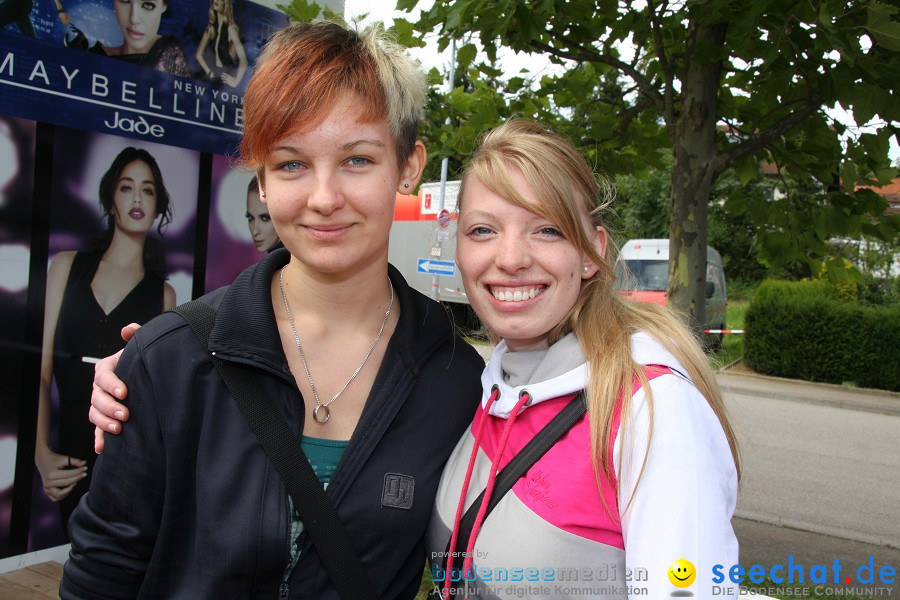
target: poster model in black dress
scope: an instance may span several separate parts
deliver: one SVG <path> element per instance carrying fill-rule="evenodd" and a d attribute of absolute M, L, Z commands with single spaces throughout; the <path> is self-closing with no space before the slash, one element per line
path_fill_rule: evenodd
<path fill-rule="evenodd" d="M 211 0 L 209 12 L 209 22 L 198 44 L 195 57 L 203 72 L 203 77 L 213 83 L 223 83 L 235 89 L 241 83 L 248 66 L 247 56 L 239 34 L 239 29 L 234 17 L 232 0 Z M 209 46 L 213 60 L 208 61 L 206 51 Z"/>
<path fill-rule="evenodd" d="M 35 461 L 42 478 L 44 490 L 52 500 L 59 502 L 64 528 L 79 499 L 88 489 L 89 477 L 95 456 L 93 449 L 93 427 L 87 420 L 94 359 L 115 351 L 123 345 L 119 338 L 121 328 L 131 322 L 145 322 L 175 305 L 175 291 L 165 280 L 165 262 L 159 241 L 146 236 L 157 220 L 159 233 L 170 219 L 170 202 L 157 161 L 144 149 L 129 147 L 121 151 L 101 179 L 99 197 L 107 222 L 107 231 L 84 251 L 62 251 L 53 258 L 48 272 Z M 59 437 L 56 453 L 52 450 L 50 439 L 50 385 L 54 377 L 59 394 Z"/>

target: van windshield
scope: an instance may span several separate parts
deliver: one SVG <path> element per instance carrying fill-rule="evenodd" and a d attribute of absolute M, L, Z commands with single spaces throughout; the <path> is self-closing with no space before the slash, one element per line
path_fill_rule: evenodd
<path fill-rule="evenodd" d="M 632 277 L 632 281 L 623 281 L 621 269 L 617 269 L 618 280 L 617 288 L 638 291 L 667 291 L 668 261 L 664 260 L 625 260 L 624 262 Z"/>

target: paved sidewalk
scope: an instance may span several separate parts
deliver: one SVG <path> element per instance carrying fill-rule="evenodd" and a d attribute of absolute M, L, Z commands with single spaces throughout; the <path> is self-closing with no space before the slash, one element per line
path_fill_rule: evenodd
<path fill-rule="evenodd" d="M 881 390 L 851 387 L 767 376 L 747 371 L 739 371 L 735 369 L 727 369 L 717 374 L 717 378 L 724 392 L 735 392 L 764 396 L 768 398 L 788 400 L 895 416 L 900 416 L 900 393 Z"/>

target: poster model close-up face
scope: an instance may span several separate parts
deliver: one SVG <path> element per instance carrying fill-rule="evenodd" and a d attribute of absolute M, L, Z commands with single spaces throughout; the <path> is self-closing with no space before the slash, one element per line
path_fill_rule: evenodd
<path fill-rule="evenodd" d="M 242 270 L 256 263 L 272 250 L 280 246 L 280 241 L 272 223 L 267 206 L 261 202 L 258 185 L 252 173 L 235 165 L 233 160 L 223 156 L 214 156 L 212 167 L 211 195 L 205 282 L 205 290 L 210 291 L 231 283 Z"/>
<path fill-rule="evenodd" d="M 124 39 L 121 52 L 125 54 L 146 54 L 158 38 L 158 31 L 163 14 L 168 8 L 167 3 L 161 0 L 114 0 L 114 7 L 116 19 L 122 32 Z"/>

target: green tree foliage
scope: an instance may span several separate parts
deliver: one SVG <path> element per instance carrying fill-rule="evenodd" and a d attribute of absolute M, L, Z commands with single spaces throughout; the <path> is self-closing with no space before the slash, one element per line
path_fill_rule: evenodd
<path fill-rule="evenodd" d="M 610 174 L 640 174 L 660 165 L 658 149 L 667 147 L 674 160 L 671 178 L 669 236 L 672 242 L 669 295 L 673 304 L 696 317 L 704 314 L 705 247 L 709 236 L 707 221 L 715 181 L 729 172 L 743 185 L 755 180 L 764 161 L 795 181 L 814 182 L 817 193 L 805 200 L 789 194 L 774 201 L 739 188 L 727 198 L 725 209 L 764 227 L 757 240 L 760 259 L 766 264 L 818 273 L 829 251 L 828 238 L 861 233 L 895 244 L 900 227 L 896 218 L 882 218 L 886 203 L 869 190 L 856 191 L 857 182 L 884 183 L 897 174 L 887 158 L 889 139 L 900 131 L 900 107 L 891 97 L 900 72 L 900 25 L 897 6 L 879 0 L 779 2 L 772 0 L 710 0 L 626 2 L 607 0 L 458 0 L 434 3 L 414 26 L 422 36 L 436 32 L 443 48 L 453 39 L 462 40 L 470 81 L 444 99 L 452 125 L 471 126 L 466 132 L 452 132 L 440 125 L 430 148 L 449 155 L 473 148 L 481 127 L 512 114 L 540 118 L 574 140 L 590 160 Z M 519 52 L 546 55 L 560 65 L 562 73 L 541 77 L 535 92 L 518 75 L 501 86 L 494 65 L 500 46 Z M 845 127 L 830 120 L 824 109 L 838 105 L 852 111 L 857 123 L 876 123 L 876 130 L 847 138 Z M 474 40 L 487 55 L 487 64 L 475 65 Z M 417 0 L 400 0 L 397 8 L 411 10 Z M 829 276 L 840 277 L 839 269 L 829 268 Z"/>
<path fill-rule="evenodd" d="M 614 180 L 617 196 L 614 205 L 618 220 L 613 226 L 617 233 L 616 237 L 620 244 L 630 239 L 668 238 L 669 222 L 668 202 L 671 196 L 671 156 L 669 152 L 660 152 L 664 167 L 651 169 L 641 175 L 621 174 L 615 176 Z"/>
<path fill-rule="evenodd" d="M 729 197 L 737 193 L 754 198 L 754 202 L 764 203 L 773 196 L 774 183 L 764 175 L 760 175 L 746 184 L 741 184 L 733 173 L 725 172 L 715 183 L 709 210 L 708 235 L 708 243 L 719 251 L 722 256 L 726 274 L 731 281 L 756 282 L 761 280 L 771 271 L 760 258 L 759 246 L 757 242 L 760 226 L 755 223 L 745 214 L 739 215 L 725 209 L 725 203 Z"/>

